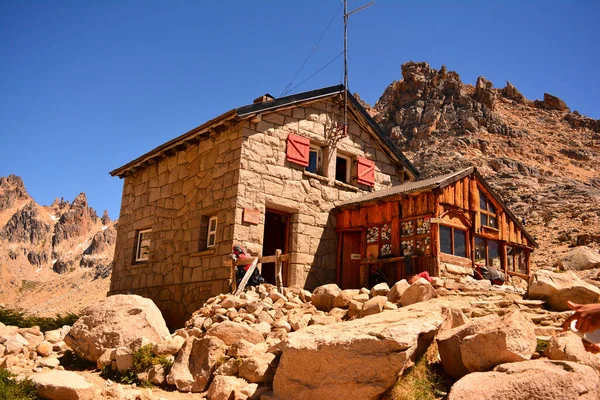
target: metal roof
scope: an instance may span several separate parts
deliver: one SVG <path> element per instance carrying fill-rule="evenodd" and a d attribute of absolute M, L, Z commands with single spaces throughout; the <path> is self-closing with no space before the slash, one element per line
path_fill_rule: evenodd
<path fill-rule="evenodd" d="M 422 180 L 405 183 L 385 189 L 368 193 L 362 196 L 350 199 L 341 203 L 336 207 L 342 207 L 381 199 L 407 193 L 444 187 L 451 183 L 471 174 L 475 169 L 473 166 L 459 171 Z"/>

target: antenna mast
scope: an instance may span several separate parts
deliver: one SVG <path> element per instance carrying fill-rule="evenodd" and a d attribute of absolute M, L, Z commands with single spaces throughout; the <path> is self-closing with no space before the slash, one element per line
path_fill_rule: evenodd
<path fill-rule="evenodd" d="M 343 132 L 342 137 L 347 136 L 348 128 L 348 71 L 347 48 L 347 28 L 348 18 L 350 15 L 362 10 L 374 4 L 375 0 L 354 10 L 350 12 L 347 11 L 347 0 L 344 0 L 344 119 Z"/>

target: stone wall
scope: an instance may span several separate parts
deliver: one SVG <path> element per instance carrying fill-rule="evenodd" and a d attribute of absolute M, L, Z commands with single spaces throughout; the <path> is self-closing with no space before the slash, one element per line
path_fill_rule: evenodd
<path fill-rule="evenodd" d="M 202 305 L 207 298 L 228 290 L 229 269 L 223 266 L 223 261 L 231 252 L 241 145 L 240 131 L 235 126 L 222 132 L 207 134 L 201 141 L 141 169 L 124 179 L 124 184 L 110 294 L 125 293 L 135 293 L 153 299 L 163 313 L 169 326 L 181 326 L 187 317 Z M 214 216 L 218 218 L 216 244 L 214 248 L 203 251 L 200 237 L 202 216 Z M 137 231 L 152 228 L 149 262 L 134 262 L 134 256 Z"/>
<path fill-rule="evenodd" d="M 402 170 L 395 165 L 375 143 L 371 135 L 353 122 L 349 122 L 349 136 L 341 139 L 334 139 L 335 128 L 342 119 L 341 109 L 328 99 L 305 106 L 263 114 L 259 122 L 245 121 L 242 132 L 244 139 L 242 151 L 234 241 L 244 243 L 248 249 L 256 253 L 262 253 L 265 209 L 272 209 L 290 213 L 289 247 L 290 257 L 287 268 L 287 285 L 297 285 L 311 289 L 321 284 L 335 281 L 337 246 L 337 237 L 332 209 L 341 201 L 372 191 L 370 187 L 356 184 L 356 156 L 363 156 L 376 162 L 375 191 L 402 182 Z M 289 132 L 309 138 L 324 149 L 324 166 L 322 176 L 306 172 L 303 167 L 286 160 L 286 145 Z M 338 151 L 353 158 L 350 185 L 335 181 L 335 162 Z M 258 209 L 261 213 L 260 223 L 256 225 L 242 224 L 242 211 L 244 207 Z"/>

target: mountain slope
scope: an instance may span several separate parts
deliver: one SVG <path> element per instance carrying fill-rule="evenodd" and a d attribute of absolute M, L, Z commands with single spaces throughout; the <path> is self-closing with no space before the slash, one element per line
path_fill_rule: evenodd
<path fill-rule="evenodd" d="M 14 175 L 0 178 L 0 297 L 6 306 L 22 308 L 31 313 L 43 315 L 76 312 L 105 296 L 109 286 L 109 279 L 116 236 L 115 224 L 105 215 L 101 220 L 88 205 L 84 192 L 77 196 L 72 203 L 57 199 L 51 206 L 40 206 L 29 196 L 21 179 Z"/>
<path fill-rule="evenodd" d="M 503 89 L 494 89 L 492 83 L 480 76 L 475 86 L 463 83 L 456 72 L 448 72 L 444 66 L 437 71 L 425 63 L 408 62 L 401 67 L 403 79 L 388 86 L 379 100 L 369 112 L 422 173 L 426 177 L 455 170 L 472 165 L 476 166 L 517 215 L 526 221 L 528 230 L 539 240 L 540 248 L 534 252 L 533 263 L 539 267 L 551 266 L 559 253 L 576 244 L 600 248 L 600 236 L 598 228 L 600 219 L 600 122 L 571 111 L 563 101 L 546 93 L 543 101 L 529 101 L 509 82 Z"/>

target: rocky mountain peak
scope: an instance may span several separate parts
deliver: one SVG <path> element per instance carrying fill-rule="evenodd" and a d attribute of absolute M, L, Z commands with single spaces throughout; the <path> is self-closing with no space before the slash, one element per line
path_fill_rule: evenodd
<path fill-rule="evenodd" d="M 98 218 L 94 210 L 88 206 L 86 194 L 81 192 L 74 200 L 67 211 L 62 214 L 54 229 L 53 244 L 54 247 L 71 238 L 86 234 L 91 228 L 93 224 L 97 222 Z"/>
<path fill-rule="evenodd" d="M 106 226 L 106 225 L 110 224 L 111 220 L 110 218 L 107 210 L 105 210 L 101 218 L 101 220 L 102 224 Z"/>
<path fill-rule="evenodd" d="M 51 225 L 42 218 L 37 206 L 32 200 L 12 215 L 8 222 L 0 231 L 0 238 L 4 238 L 10 242 L 18 242 L 36 245 L 41 244 L 49 239 L 49 235 L 52 229 Z"/>
<path fill-rule="evenodd" d="M 23 182 L 21 178 L 13 174 L 12 174 L 7 177 L 0 177 L 0 211 L 13 207 L 18 200 L 26 200 L 30 198 L 26 190 Z"/>

